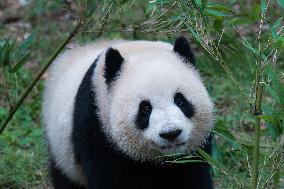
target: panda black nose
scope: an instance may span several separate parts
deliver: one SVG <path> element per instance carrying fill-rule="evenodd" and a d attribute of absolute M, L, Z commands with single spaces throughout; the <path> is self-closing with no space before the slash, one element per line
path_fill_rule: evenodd
<path fill-rule="evenodd" d="M 178 137 L 181 133 L 183 131 L 180 129 L 171 129 L 173 130 L 163 131 L 160 133 L 159 132 L 160 137 L 168 140 L 172 140 L 171 141 Z"/>

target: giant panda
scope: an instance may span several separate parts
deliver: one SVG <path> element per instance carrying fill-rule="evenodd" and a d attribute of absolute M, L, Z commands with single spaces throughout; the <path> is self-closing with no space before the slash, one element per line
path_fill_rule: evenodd
<path fill-rule="evenodd" d="M 209 189 L 213 188 L 212 180 L 209 165 L 203 162 L 181 164 L 172 162 L 167 158 L 169 154 L 195 154 L 199 146 L 210 154 L 211 146 L 211 133 L 214 118 L 213 113 L 213 104 L 195 66 L 195 60 L 188 41 L 183 37 L 178 37 L 174 44 L 158 41 L 126 41 L 122 40 L 110 41 L 101 41 L 65 51 L 54 62 L 49 70 L 44 94 L 43 113 L 46 137 L 48 147 L 52 182 L 55 189 L 75 189 L 79 188 L 98 189 Z"/>

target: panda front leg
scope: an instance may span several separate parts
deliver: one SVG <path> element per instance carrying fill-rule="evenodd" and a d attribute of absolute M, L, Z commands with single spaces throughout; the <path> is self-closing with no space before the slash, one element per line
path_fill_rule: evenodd
<path fill-rule="evenodd" d="M 97 179 L 95 173 L 95 166 L 93 161 L 94 161 L 90 154 L 86 153 L 81 157 L 82 161 L 82 164 L 84 172 L 86 177 L 87 183 L 87 188 L 90 189 L 99 189 L 99 187 L 97 183 Z"/>
<path fill-rule="evenodd" d="M 82 166 L 83 170 L 86 180 L 86 185 L 88 189 L 100 189 L 107 188 L 106 185 L 111 183 L 107 181 L 109 171 L 105 165 L 107 160 L 104 155 L 102 148 L 98 147 L 100 138 L 96 133 L 98 132 L 93 129 L 100 127 L 97 125 L 90 125 L 90 123 L 94 123 L 93 121 L 89 121 L 83 125 L 79 126 L 77 124 L 76 130 L 73 134 L 73 138 L 75 154 L 75 157 L 78 163 Z"/>
<path fill-rule="evenodd" d="M 50 165 L 49 170 L 50 168 L 50 173 L 52 181 L 52 182 L 54 189 L 66 189 L 64 188 L 73 189 L 84 189 L 84 187 L 77 184 L 73 182 L 69 179 L 63 173 L 60 169 L 60 168 L 55 165 L 53 158 L 50 157 Z"/>
<path fill-rule="evenodd" d="M 78 163 L 82 166 L 84 174 L 86 178 L 87 183 L 86 184 L 88 189 L 98 189 L 97 183 L 96 179 L 97 179 L 95 174 L 96 170 L 96 159 L 94 156 L 94 148 L 92 148 L 92 143 L 90 140 L 90 136 L 86 136 L 88 132 L 84 131 L 85 128 L 80 131 L 79 130 L 77 131 L 75 136 L 73 136 L 74 142 L 75 156 L 76 158 Z"/>
<path fill-rule="evenodd" d="M 100 153 L 96 154 L 92 154 L 92 150 L 88 150 L 88 146 L 83 148 L 87 150 L 83 152 L 81 152 L 80 159 L 81 164 L 87 181 L 87 185 L 86 183 L 88 189 L 107 189 L 111 188 L 114 189 L 119 188 L 117 184 L 115 184 L 117 180 L 118 179 L 114 180 L 113 174 L 116 174 L 111 170 L 113 170 L 113 166 L 111 162 L 103 155 Z"/>

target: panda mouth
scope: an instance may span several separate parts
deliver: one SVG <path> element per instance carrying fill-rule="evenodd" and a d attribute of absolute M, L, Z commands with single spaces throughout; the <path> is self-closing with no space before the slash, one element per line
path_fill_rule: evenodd
<path fill-rule="evenodd" d="M 161 146 L 154 143 L 154 145 L 158 147 L 159 149 L 166 150 L 174 149 L 185 145 L 186 143 L 187 142 L 183 142 L 181 143 L 173 144 L 165 145 Z"/>
<path fill-rule="evenodd" d="M 161 149 L 170 149 L 179 147 L 185 145 L 186 143 L 185 142 L 183 143 L 174 144 L 170 145 L 160 146 Z"/>

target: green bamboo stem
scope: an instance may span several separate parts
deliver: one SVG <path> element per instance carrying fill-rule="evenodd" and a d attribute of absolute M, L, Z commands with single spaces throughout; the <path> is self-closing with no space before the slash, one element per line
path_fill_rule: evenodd
<path fill-rule="evenodd" d="M 262 86 L 259 82 L 259 79 L 258 79 L 257 78 L 256 88 L 256 92 L 255 111 L 255 118 L 254 137 L 253 154 L 252 181 L 252 189 L 256 189 L 258 184 L 258 172 L 259 156 L 259 152 L 260 134 L 260 129 L 261 119 L 257 116 L 261 114 L 262 94 Z M 259 78 L 259 75 L 258 77 Z"/>
<path fill-rule="evenodd" d="M 259 54 L 257 58 L 257 62 L 255 88 L 255 105 L 254 109 L 255 121 L 254 131 L 253 152 L 253 156 L 252 175 L 252 189 L 257 189 L 258 183 L 258 176 L 259 154 L 260 134 L 260 128 L 261 120 L 259 116 L 260 115 L 262 114 L 262 104 L 263 90 L 261 82 L 260 84 L 261 76 L 261 70 L 262 66 L 261 61 L 261 51 L 260 38 L 262 25 L 261 24 L 258 38 L 259 42 Z"/>
<path fill-rule="evenodd" d="M 258 169 L 259 161 L 259 154 L 260 134 L 260 130 L 261 120 L 259 116 L 260 115 L 262 114 L 262 107 L 263 91 L 262 84 L 259 82 L 261 81 L 262 63 L 261 57 L 263 52 L 261 46 L 261 40 L 262 28 L 265 20 L 265 16 L 268 5 L 269 7 L 270 0 L 269 0 L 266 5 L 265 11 L 263 12 L 262 12 L 260 21 L 259 30 L 257 37 L 258 45 L 258 54 L 256 62 L 257 64 L 256 72 L 255 87 L 255 102 L 254 113 L 255 117 L 254 136 L 253 155 L 252 176 L 252 189 L 256 189 L 258 188 L 258 184 L 259 168 Z"/>
<path fill-rule="evenodd" d="M 46 63 L 45 63 L 43 68 L 38 72 L 36 76 L 30 84 L 26 89 L 20 96 L 16 103 L 11 108 L 7 116 L 2 123 L 0 129 L 0 136 L 4 130 L 7 126 L 9 122 L 23 102 L 33 88 L 37 83 L 48 68 L 58 55 L 65 47 L 70 41 L 78 32 L 79 28 L 83 25 L 83 22 L 79 21 L 73 30 L 74 31 L 71 31 L 67 38 L 59 45 Z"/>

